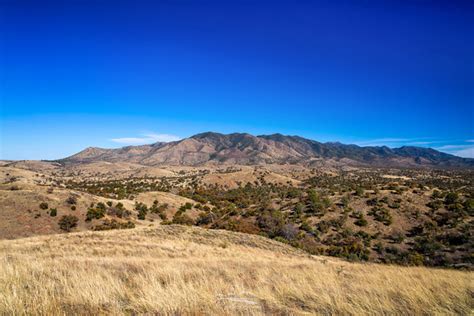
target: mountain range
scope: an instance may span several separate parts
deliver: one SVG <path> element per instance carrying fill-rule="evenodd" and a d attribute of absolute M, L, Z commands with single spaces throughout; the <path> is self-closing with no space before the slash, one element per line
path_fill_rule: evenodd
<path fill-rule="evenodd" d="M 208 164 L 228 164 L 251 165 L 276 164 L 295 164 L 309 166 L 314 166 L 322 164 L 381 167 L 413 167 L 470 168 L 474 167 L 474 159 L 458 157 L 428 148 L 405 146 L 398 148 L 391 148 L 384 146 L 374 146 L 364 147 L 336 142 L 323 143 L 297 136 L 287 136 L 278 134 L 254 136 L 246 133 L 223 134 L 211 132 L 206 132 L 173 142 L 158 142 L 150 145 L 130 146 L 114 149 L 91 147 L 69 157 L 57 161 L 63 164 L 87 163 L 100 161 L 111 162 L 126 162 L 152 166 L 171 165 L 196 166 Z"/>

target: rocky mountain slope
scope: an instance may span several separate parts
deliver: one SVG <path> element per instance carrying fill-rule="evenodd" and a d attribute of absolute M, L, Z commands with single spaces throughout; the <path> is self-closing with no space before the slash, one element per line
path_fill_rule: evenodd
<path fill-rule="evenodd" d="M 290 164 L 315 165 L 319 163 L 326 163 L 361 166 L 414 167 L 474 167 L 474 159 L 462 158 L 437 151 L 429 148 L 413 147 L 406 146 L 398 148 L 380 147 L 363 147 L 338 143 L 323 143 L 296 136 L 286 136 L 278 134 L 255 136 L 244 133 L 223 134 L 208 132 L 203 133 L 178 141 L 166 143 L 160 142 L 151 145 L 131 146 L 116 149 L 88 148 L 76 154 L 58 161 L 65 164 L 83 163 L 99 161 L 114 162 L 128 162 L 152 166 L 165 165 L 176 165 L 195 166 L 209 163 L 224 164 L 256 165 L 269 164 Z"/>

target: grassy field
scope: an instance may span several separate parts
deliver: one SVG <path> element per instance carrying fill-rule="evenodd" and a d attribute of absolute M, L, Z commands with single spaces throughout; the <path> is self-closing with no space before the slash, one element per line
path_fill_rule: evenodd
<path fill-rule="evenodd" d="M 331 258 L 310 256 L 286 245 L 258 236 L 181 226 L 160 226 L 162 227 L 102 232 L 86 232 L 45 236 L 6 241 L 0 241 L 0 314 L 30 315 L 73 314 L 120 314 L 143 313 L 176 314 L 339 314 L 362 315 L 398 314 L 412 315 L 457 314 L 470 315 L 473 310 L 474 276 L 472 272 L 369 264 L 354 264 Z"/>

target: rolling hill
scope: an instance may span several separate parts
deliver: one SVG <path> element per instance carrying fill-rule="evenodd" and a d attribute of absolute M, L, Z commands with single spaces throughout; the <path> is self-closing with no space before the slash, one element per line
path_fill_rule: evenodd
<path fill-rule="evenodd" d="M 193 227 L 172 225 L 153 228 L 99 232 L 85 232 L 0 241 L 0 315 L 53 315 L 74 314 L 89 315 L 106 314 L 119 315 L 142 314 L 179 315 L 422 315 L 469 315 L 472 311 L 472 272 L 410 267 L 401 267 L 372 264 L 349 263 L 338 259 L 310 255 L 284 244 L 258 236 L 219 230 L 209 230 Z"/>

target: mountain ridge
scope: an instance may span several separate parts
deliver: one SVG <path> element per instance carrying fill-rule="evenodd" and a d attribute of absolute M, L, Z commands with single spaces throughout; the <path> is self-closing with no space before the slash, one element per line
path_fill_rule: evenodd
<path fill-rule="evenodd" d="M 64 164 L 85 163 L 98 161 L 117 162 L 132 162 L 150 166 L 167 165 L 197 166 L 210 163 L 221 164 L 259 165 L 268 164 L 294 164 L 311 166 L 320 163 L 343 165 L 386 167 L 409 167 L 474 168 L 474 159 L 458 157 L 429 148 L 410 146 L 404 146 L 397 148 L 390 148 L 386 146 L 369 146 L 363 147 L 352 144 L 344 144 L 337 142 L 328 142 L 324 143 L 294 135 L 290 136 L 280 134 L 260 135 L 256 136 L 246 133 L 238 133 L 224 134 L 213 132 L 204 132 L 173 142 L 159 142 L 147 145 L 129 146 L 113 149 L 94 147 L 89 147 L 78 153 L 56 161 Z"/>

